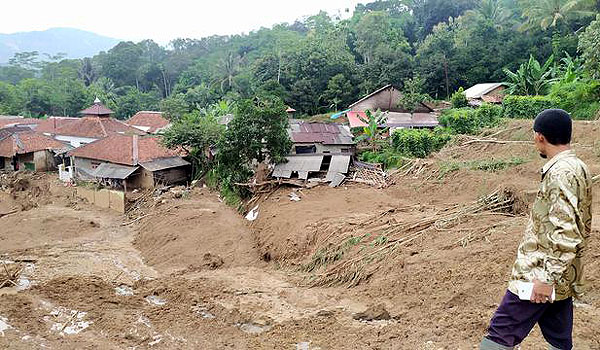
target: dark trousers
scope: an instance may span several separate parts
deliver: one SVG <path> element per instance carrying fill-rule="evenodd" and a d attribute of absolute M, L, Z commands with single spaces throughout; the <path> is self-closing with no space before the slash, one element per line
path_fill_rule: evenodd
<path fill-rule="evenodd" d="M 543 303 L 538 304 L 527 301 L 520 300 L 518 296 L 508 291 L 507 292 L 493 317 L 486 338 L 498 344 L 508 347 L 512 347 L 520 344 L 538 322 L 544 337 L 549 344 L 558 349 L 565 350 L 572 350 L 572 344 L 573 312 L 573 305 L 572 298 L 570 298 L 552 303 Z"/>

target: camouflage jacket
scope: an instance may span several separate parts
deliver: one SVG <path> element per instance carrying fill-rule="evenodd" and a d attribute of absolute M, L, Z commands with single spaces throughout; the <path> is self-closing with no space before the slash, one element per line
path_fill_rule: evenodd
<path fill-rule="evenodd" d="M 530 220 L 519 248 L 509 284 L 509 290 L 517 295 L 517 280 L 531 282 L 535 279 L 555 286 L 557 301 L 572 297 L 581 297 L 583 293 L 583 266 L 581 261 L 586 241 L 590 237 L 592 220 L 592 178 L 586 165 L 576 157 L 574 151 L 570 150 L 560 153 L 544 165 L 542 172 L 542 179 L 539 190 L 531 211 Z"/>

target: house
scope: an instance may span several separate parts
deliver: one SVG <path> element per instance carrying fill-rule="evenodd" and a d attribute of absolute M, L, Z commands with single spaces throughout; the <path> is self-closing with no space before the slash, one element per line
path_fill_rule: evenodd
<path fill-rule="evenodd" d="M 20 126 L 27 127 L 31 129 L 35 129 L 42 119 L 30 118 L 25 118 L 21 116 L 0 116 L 0 128 L 15 126 Z"/>
<path fill-rule="evenodd" d="M 402 106 L 399 102 L 401 96 L 401 92 L 397 88 L 392 85 L 387 85 L 366 96 L 349 106 L 350 111 L 363 112 L 367 110 L 375 111 L 379 109 L 383 111 L 403 113 L 412 113 Z M 429 113 L 434 111 L 424 103 L 420 103 L 415 109 L 414 113 Z"/>
<path fill-rule="evenodd" d="M 368 125 L 360 119 L 368 120 L 366 113 L 367 110 L 374 112 L 379 109 L 387 114 L 387 122 L 379 127 L 390 127 L 390 129 L 401 128 L 433 128 L 439 125 L 437 118 L 432 108 L 424 103 L 420 103 L 413 112 L 406 109 L 400 103 L 401 92 L 392 85 L 387 85 L 366 96 L 349 106 L 350 111 L 346 113 L 349 122 L 350 128 L 366 127 Z"/>
<path fill-rule="evenodd" d="M 127 189 L 144 188 L 149 189 L 159 185 L 169 185 L 184 182 L 189 179 L 189 173 L 190 163 L 183 159 L 180 151 L 172 150 L 167 148 L 160 143 L 160 136 L 152 135 L 143 136 L 114 133 L 107 137 L 75 149 L 67 153 L 74 168 L 74 176 L 82 180 L 97 180 L 112 187 Z"/>
<path fill-rule="evenodd" d="M 0 129 L 0 169 L 9 170 L 15 170 L 47 171 L 56 169 L 56 161 L 55 154 L 65 149 L 66 146 L 62 143 L 49 137 L 36 133 L 30 129 L 21 127 L 14 127 L 10 128 Z"/>
<path fill-rule="evenodd" d="M 44 119 L 42 119 L 38 125 L 35 130 L 36 132 L 41 133 L 48 136 L 55 135 L 57 130 L 62 127 L 73 122 L 80 120 L 80 118 L 72 117 L 63 117 L 51 116 Z"/>
<path fill-rule="evenodd" d="M 291 178 L 296 176 L 300 179 L 308 180 L 310 174 L 324 174 L 327 181 L 332 181 L 337 174 L 347 174 L 351 158 L 355 150 L 355 145 L 352 134 L 347 126 L 333 123 L 313 123 L 291 120 L 288 132 L 293 143 L 292 151 L 287 157 L 287 162 L 275 165 L 272 177 L 279 178 Z"/>
<path fill-rule="evenodd" d="M 83 116 L 77 120 L 65 119 L 59 122 L 59 119 L 52 119 L 59 124 L 52 132 L 43 132 L 47 135 L 52 135 L 55 139 L 69 144 L 73 147 L 79 147 L 107 137 L 113 134 L 145 135 L 145 132 L 129 125 L 121 121 L 110 117 L 114 113 L 103 105 L 97 98 L 92 106 L 80 112 Z"/>
<path fill-rule="evenodd" d="M 130 118 L 126 123 L 131 126 L 148 133 L 153 134 L 158 134 L 162 132 L 167 129 L 171 125 L 170 121 L 163 116 L 162 112 L 150 111 L 140 111 Z"/>
<path fill-rule="evenodd" d="M 494 103 L 502 103 L 503 99 L 504 99 L 506 86 L 504 83 L 485 83 L 481 84 L 478 84 L 464 91 L 466 97 L 470 105 L 475 106 L 480 106 L 483 102 Z"/>

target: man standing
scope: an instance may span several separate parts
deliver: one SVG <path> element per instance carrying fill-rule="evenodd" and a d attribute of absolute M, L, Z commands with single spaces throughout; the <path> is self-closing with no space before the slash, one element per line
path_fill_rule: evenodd
<path fill-rule="evenodd" d="M 544 111 L 537 116 L 534 123 L 534 140 L 541 157 L 551 159 L 542 167 L 541 181 L 538 193 L 532 208 L 530 220 L 517 254 L 507 292 L 492 319 L 487 335 L 481 343 L 480 350 L 506 350 L 520 344 L 537 322 L 551 350 L 572 350 L 573 297 L 580 298 L 583 292 L 583 268 L 581 260 L 585 243 L 591 233 L 592 178 L 586 165 L 577 158 L 570 146 L 572 131 L 571 115 L 562 110 L 552 109 Z M 518 286 L 523 282 L 533 282 L 533 291 L 529 300 L 521 300 L 518 295 Z M 554 290 L 556 299 L 551 299 Z"/>

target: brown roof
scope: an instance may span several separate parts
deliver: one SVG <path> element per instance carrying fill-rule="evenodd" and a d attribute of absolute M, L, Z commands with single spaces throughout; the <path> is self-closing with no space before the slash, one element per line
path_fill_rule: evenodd
<path fill-rule="evenodd" d="M 68 155 L 76 157 L 100 160 L 114 163 L 134 166 L 140 163 L 165 158 L 177 157 L 183 155 L 180 151 L 169 149 L 164 146 L 160 143 L 160 136 L 143 136 L 114 134 L 106 138 L 91 143 L 75 149 L 69 152 Z M 137 145 L 133 140 L 137 139 Z"/>
<path fill-rule="evenodd" d="M 55 134 L 69 136 L 93 138 L 104 138 L 115 133 L 123 133 L 139 135 L 146 134 L 142 131 L 130 126 L 123 122 L 112 118 L 92 117 L 82 117 L 75 121 L 69 122 L 55 129 Z"/>
<path fill-rule="evenodd" d="M 69 124 L 78 120 L 81 118 L 67 117 L 48 117 L 47 119 L 43 119 L 40 124 L 36 127 L 35 131 L 41 133 L 45 133 L 56 134 L 57 129 L 65 125 Z"/>
<path fill-rule="evenodd" d="M 98 116 L 107 116 L 114 113 L 114 112 L 106 107 L 101 103 L 97 100 L 93 105 L 79 112 L 79 113 L 83 115 Z"/>
<path fill-rule="evenodd" d="M 60 150 L 66 148 L 64 144 L 50 137 L 38 134 L 32 131 L 26 132 L 17 132 L 0 140 L 0 156 L 5 157 L 11 157 L 17 154 L 29 153 L 44 150 Z"/>
<path fill-rule="evenodd" d="M 130 118 L 126 123 L 131 126 L 137 127 L 147 132 L 151 133 L 155 133 L 167 127 L 171 123 L 167 119 L 163 117 L 161 112 L 149 111 L 140 111 Z"/>
<path fill-rule="evenodd" d="M 7 126 L 20 125 L 24 125 L 39 124 L 41 121 L 41 119 L 32 118 L 12 117 L 8 117 L 4 118 L 0 118 L 0 128 L 6 127 Z"/>
<path fill-rule="evenodd" d="M 320 123 L 298 122 L 291 122 L 289 131 L 291 138 L 294 143 L 316 143 L 331 144 L 346 145 L 353 144 L 353 138 L 351 133 L 343 125 L 332 123 Z"/>

